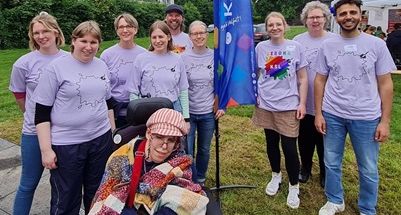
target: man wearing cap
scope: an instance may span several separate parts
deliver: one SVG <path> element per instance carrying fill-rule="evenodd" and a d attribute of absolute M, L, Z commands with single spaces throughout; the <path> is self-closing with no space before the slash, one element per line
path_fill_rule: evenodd
<path fill-rule="evenodd" d="M 114 214 L 143 214 L 138 211 L 145 210 L 154 214 L 166 214 L 170 215 L 177 214 L 177 208 L 184 214 L 205 214 L 206 210 L 206 206 L 209 200 L 199 184 L 196 184 L 191 181 L 191 166 L 192 160 L 188 155 L 184 155 L 181 149 L 181 137 L 189 133 L 183 116 L 178 112 L 172 109 L 162 108 L 151 115 L 146 124 L 147 128 L 146 135 L 146 139 L 136 138 L 122 146 L 111 155 L 107 163 L 101 184 L 96 192 L 89 215 Z M 135 181 L 138 183 L 134 193 L 130 191 L 131 186 L 135 188 Z M 137 158 L 143 156 L 143 161 Z M 181 196 L 185 196 L 187 198 L 177 198 Z M 191 198 L 191 202 L 186 200 Z"/>
<path fill-rule="evenodd" d="M 165 10 L 165 21 L 169 28 L 173 40 L 174 52 L 178 53 L 182 53 L 187 50 L 191 48 L 193 46 L 188 34 L 187 34 L 183 32 L 184 28 L 184 12 L 183 8 L 179 5 L 175 4 L 170 4 Z"/>

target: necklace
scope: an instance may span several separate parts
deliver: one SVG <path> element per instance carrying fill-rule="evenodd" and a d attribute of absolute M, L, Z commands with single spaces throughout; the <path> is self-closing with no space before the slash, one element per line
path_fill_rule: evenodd
<path fill-rule="evenodd" d="M 143 166 L 143 174 L 146 174 L 147 172 L 152 170 L 157 164 L 156 164 L 153 162 L 148 162 L 145 160 L 144 159 Z"/>

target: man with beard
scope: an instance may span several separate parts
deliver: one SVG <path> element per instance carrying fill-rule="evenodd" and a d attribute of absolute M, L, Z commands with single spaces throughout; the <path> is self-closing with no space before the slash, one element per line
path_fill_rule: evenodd
<path fill-rule="evenodd" d="M 183 32 L 184 28 L 184 13 L 183 9 L 180 5 L 172 4 L 165 9 L 165 21 L 169 28 L 173 40 L 174 52 L 179 53 L 181 53 L 191 48 L 192 48 L 192 43 L 188 35 L 189 34 L 187 34 Z"/>
<path fill-rule="evenodd" d="M 378 174 L 378 166 L 379 143 L 383 142 L 388 138 L 390 131 L 390 124 L 393 93 L 393 86 L 391 74 L 396 68 L 384 41 L 378 38 L 359 31 L 358 26 L 361 20 L 361 0 L 340 0 L 335 4 L 336 20 L 342 29 L 339 36 L 324 41 L 317 57 L 318 68 L 314 83 L 315 95 L 315 106 L 316 110 L 315 123 L 316 129 L 323 134 L 324 144 L 324 158 L 326 174 L 325 193 L 328 201 L 319 211 L 319 215 L 332 215 L 345 209 L 342 181 L 342 161 L 346 136 L 349 134 L 357 161 L 359 176 L 359 194 L 358 205 L 360 214 L 376 214 L 379 175 Z"/>

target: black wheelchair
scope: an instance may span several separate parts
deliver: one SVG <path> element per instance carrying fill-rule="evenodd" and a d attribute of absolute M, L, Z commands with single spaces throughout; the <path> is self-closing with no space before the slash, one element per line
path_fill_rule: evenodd
<path fill-rule="evenodd" d="M 128 124 L 115 130 L 113 133 L 114 150 L 127 143 L 134 138 L 138 136 L 144 137 L 147 129 L 146 124 L 147 120 L 153 113 L 159 109 L 164 108 L 168 108 L 173 109 L 173 104 L 170 100 L 166 98 L 156 97 L 146 98 L 131 101 L 128 105 L 127 110 L 127 120 Z M 215 197 L 208 188 L 204 188 L 205 192 L 206 192 L 209 199 L 209 202 L 207 206 L 207 215 L 222 215 L 220 204 Z"/>

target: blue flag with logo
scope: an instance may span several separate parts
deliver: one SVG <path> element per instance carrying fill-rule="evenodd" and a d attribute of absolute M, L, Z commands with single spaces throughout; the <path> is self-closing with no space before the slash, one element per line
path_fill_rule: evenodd
<path fill-rule="evenodd" d="M 214 36 L 214 56 L 215 92 L 218 98 L 218 109 L 224 109 L 228 106 L 251 104 L 255 104 L 257 89 L 256 61 L 255 56 L 253 36 L 252 5 L 250 0 L 214 0 L 214 23 L 215 27 Z"/>

